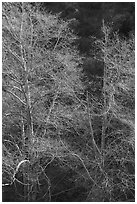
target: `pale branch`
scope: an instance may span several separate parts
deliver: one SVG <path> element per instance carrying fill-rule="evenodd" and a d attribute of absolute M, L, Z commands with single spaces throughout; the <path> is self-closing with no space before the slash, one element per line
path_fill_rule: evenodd
<path fill-rule="evenodd" d="M 24 85 L 18 78 L 15 73 L 14 74 L 12 70 L 8 70 L 7 65 L 6 67 L 7 71 L 2 73 L 2 74 L 7 76 L 12 80 L 16 82 L 20 87 L 21 87 L 20 92 L 21 90 L 24 95 L 26 103 L 27 103 L 27 99 L 25 91 L 23 85 Z"/>
<path fill-rule="evenodd" d="M 6 88 L 9 88 L 17 90 L 21 92 L 22 93 L 23 93 L 22 89 L 19 88 L 19 87 L 12 85 L 4 85 L 4 88 L 7 90 Z"/>
<path fill-rule="evenodd" d="M 25 126 L 23 118 L 21 118 L 21 135 L 22 135 L 21 139 L 21 143 L 25 144 Z M 21 116 L 22 114 L 22 109 L 21 111 Z"/>
<path fill-rule="evenodd" d="M 34 32 L 33 26 L 32 19 L 30 15 L 32 14 L 30 14 L 28 15 L 30 20 L 31 26 L 31 40 L 30 45 L 31 49 L 32 49 L 33 39 L 33 30 Z M 31 51 L 32 51 L 32 50 L 31 50 Z"/>
<path fill-rule="evenodd" d="M 9 155 L 12 156 L 12 155 L 8 150 L 4 144 L 2 144 L 2 150 L 6 152 L 8 156 Z"/>
<path fill-rule="evenodd" d="M 21 86 L 22 86 L 21 82 L 20 82 L 11 76 L 10 77 L 10 73 L 9 75 L 7 74 L 8 77 L 15 82 Z M 2 74 L 3 74 L 3 73 L 2 72 Z"/>
<path fill-rule="evenodd" d="M 10 53 L 20 62 L 21 66 L 23 66 L 22 63 L 22 61 L 19 55 L 18 55 L 7 46 L 3 45 L 8 52 L 9 50 L 9 54 Z"/>
<path fill-rule="evenodd" d="M 26 117 L 23 115 L 17 112 L 14 112 L 10 111 L 10 113 L 5 113 L 3 116 L 3 120 L 6 116 L 7 117 L 15 115 L 16 117 L 16 115 L 21 117 L 22 119 L 26 120 Z"/>
<path fill-rule="evenodd" d="M 32 185 L 29 183 L 25 183 L 21 181 L 14 176 L 13 181 L 12 182 L 16 181 L 21 184 L 24 185 L 29 186 L 27 185 Z"/>
<path fill-rule="evenodd" d="M 20 167 L 23 163 L 27 162 L 31 163 L 30 162 L 29 160 L 24 160 L 20 161 L 15 170 L 13 174 L 13 179 L 12 184 L 15 180 L 24 185 L 30 185 L 28 183 L 26 184 L 20 181 L 16 178 L 16 175 Z"/>
<path fill-rule="evenodd" d="M 12 185 L 12 183 L 13 182 L 4 184 L 2 183 L 3 188 L 4 186 L 8 186 Z"/>
<path fill-rule="evenodd" d="M 27 100 L 28 102 L 27 97 L 25 91 L 23 87 L 23 85 L 21 85 L 21 90 L 19 87 L 13 86 L 8 86 L 10 85 L 6 86 L 3 86 L 5 87 L 3 88 L 8 87 L 12 89 L 16 89 L 22 93 L 23 93 L 23 96 L 24 94 L 26 104 L 27 104 Z M 7 90 L 7 89 L 6 88 L 6 90 Z"/>
<path fill-rule="evenodd" d="M 4 158 L 3 161 L 4 159 L 3 164 L 8 167 L 8 171 L 9 169 L 13 169 L 11 170 L 14 171 L 14 168 L 8 163 L 10 162 L 5 161 L 7 162 L 5 162 Z M 10 172 L 9 172 L 10 174 L 12 173 Z"/>
<path fill-rule="evenodd" d="M 20 161 L 16 168 L 15 173 L 14 171 L 14 176 L 15 176 L 19 169 L 22 164 L 26 162 L 30 163 L 30 161 L 28 160 L 23 160 L 21 161 Z"/>
<path fill-rule="evenodd" d="M 21 44 L 20 42 L 21 52 L 21 56 L 23 64 L 24 70 L 25 68 L 26 73 L 28 73 L 27 67 L 23 52 L 25 53 L 25 50 L 23 48 L 23 36 L 22 38 L 23 32 L 23 24 L 24 18 L 23 20 L 24 14 L 24 6 L 22 1 L 22 14 L 21 19 L 22 17 L 21 21 L 20 34 Z"/>
<path fill-rule="evenodd" d="M 6 64 L 3 65 L 6 66 L 6 70 L 8 70 L 6 72 L 2 72 L 3 75 L 7 76 L 12 80 L 14 81 L 22 87 L 24 85 L 22 83 L 16 75 L 17 74 L 13 73 L 13 71 L 8 69 Z"/>
<path fill-rule="evenodd" d="M 92 125 L 91 120 L 92 122 L 91 118 L 89 106 L 89 102 L 88 93 L 87 91 L 87 110 L 89 123 L 90 127 L 91 137 L 93 143 L 93 147 L 95 152 L 96 157 L 98 157 L 97 153 L 98 154 L 99 154 L 100 157 L 101 155 L 101 153 L 96 143 L 94 138 L 94 134 Z"/>
<path fill-rule="evenodd" d="M 8 90 L 5 91 L 8 93 L 9 93 L 17 99 L 24 105 L 26 106 L 26 103 L 19 97 L 14 93 Z"/>

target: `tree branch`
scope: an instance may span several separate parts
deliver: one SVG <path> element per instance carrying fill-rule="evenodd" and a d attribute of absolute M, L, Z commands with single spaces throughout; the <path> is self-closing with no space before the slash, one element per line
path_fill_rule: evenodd
<path fill-rule="evenodd" d="M 22 82 L 14 78 L 18 78 L 14 73 L 10 71 L 9 73 L 7 72 L 2 72 L 2 74 L 7 76 L 12 80 L 14 81 L 21 86 L 23 86 Z M 11 73 L 10 74 L 10 72 L 11 72 Z M 13 75 L 14 75 L 14 76 L 13 77 Z"/>
<path fill-rule="evenodd" d="M 26 106 L 26 104 L 22 99 L 12 92 L 8 90 L 4 90 L 14 96 L 15 98 L 19 100 L 22 104 Z"/>
<path fill-rule="evenodd" d="M 95 141 L 94 136 L 93 128 L 91 122 L 91 117 L 90 113 L 89 106 L 88 91 L 87 94 L 87 104 L 88 118 L 90 127 L 91 137 L 93 145 L 94 150 L 96 155 L 97 158 L 98 156 L 98 152 L 100 157 L 101 155 L 101 153 Z"/>
<path fill-rule="evenodd" d="M 22 67 L 23 65 L 22 66 L 22 61 L 20 57 L 21 56 L 19 56 L 7 46 L 4 45 L 3 44 L 3 48 L 5 46 L 5 49 L 9 51 L 21 64 Z"/>

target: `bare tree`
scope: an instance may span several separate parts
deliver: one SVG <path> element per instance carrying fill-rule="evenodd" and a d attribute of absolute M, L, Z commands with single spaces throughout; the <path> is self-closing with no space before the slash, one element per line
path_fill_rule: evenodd
<path fill-rule="evenodd" d="M 90 174 L 94 175 L 93 167 L 96 169 L 95 180 L 98 185 L 93 185 L 87 199 L 89 201 L 105 201 L 105 199 L 111 201 L 121 201 L 122 197 L 126 200 L 134 197 L 134 167 L 135 163 L 134 158 L 134 134 L 135 102 L 135 48 L 134 35 L 129 40 L 120 38 L 116 33 L 112 33 L 111 28 L 106 26 L 103 24 L 102 30 L 104 37 L 100 40 L 96 40 L 96 45 L 99 49 L 97 60 L 102 60 L 104 63 L 104 70 L 102 92 L 95 100 L 93 95 L 89 93 L 88 99 L 89 103 L 88 113 L 92 140 L 94 139 L 94 146 L 97 151 L 95 160 L 91 162 L 92 168 L 87 166 L 89 170 Z M 116 194 L 119 190 L 119 195 Z"/>
<path fill-rule="evenodd" d="M 81 59 L 78 54 L 77 50 L 73 43 L 76 37 L 69 27 L 70 21 L 64 21 L 60 19 L 58 15 L 52 15 L 48 13 L 40 13 L 38 9 L 34 9 L 30 3 L 3 3 L 3 73 L 2 71 L 3 79 L 3 168 L 4 186 L 9 185 L 16 181 L 24 186 L 24 201 L 36 200 L 36 193 L 40 175 L 43 175 L 48 185 L 45 195 L 50 201 L 51 197 L 50 191 L 51 185 L 50 180 L 44 171 L 52 161 L 57 158 L 61 158 L 69 152 L 61 138 L 61 132 L 66 129 L 65 121 L 71 119 L 72 110 L 82 106 L 82 102 L 80 99 L 83 93 L 83 85 L 81 81 Z M 41 164 L 40 159 L 42 155 L 49 158 L 46 164 Z M 20 180 L 18 174 L 23 174 L 23 180 Z M 10 130 L 12 126 L 14 131 Z"/>

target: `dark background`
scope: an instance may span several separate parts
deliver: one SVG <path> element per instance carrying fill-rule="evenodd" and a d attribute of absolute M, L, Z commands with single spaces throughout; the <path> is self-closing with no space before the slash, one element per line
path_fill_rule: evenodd
<path fill-rule="evenodd" d="M 135 25 L 135 3 L 133 2 L 79 2 L 42 2 L 44 3 L 40 3 L 40 8 L 43 10 L 48 10 L 53 13 L 61 13 L 61 17 L 65 19 L 70 19 L 74 18 L 78 21 L 73 27 L 75 31 L 78 35 L 80 38 L 78 44 L 79 42 L 79 49 L 82 53 L 86 54 L 90 54 L 91 48 L 91 41 L 90 36 L 94 36 L 98 38 L 102 36 L 101 30 L 102 22 L 103 19 L 106 23 L 113 25 L 113 31 L 118 31 L 118 33 L 122 36 L 120 37 L 124 37 L 128 38 L 132 32 L 133 33 L 134 33 Z"/>

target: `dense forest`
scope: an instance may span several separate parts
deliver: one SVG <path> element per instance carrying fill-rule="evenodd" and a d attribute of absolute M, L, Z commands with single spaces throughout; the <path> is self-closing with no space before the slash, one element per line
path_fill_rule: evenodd
<path fill-rule="evenodd" d="M 2 201 L 7 202 L 135 202 L 135 127 L 134 123 L 135 117 L 135 3 L 111 2 L 22 2 L 2 2 L 2 9 L 2 155 Z"/>

